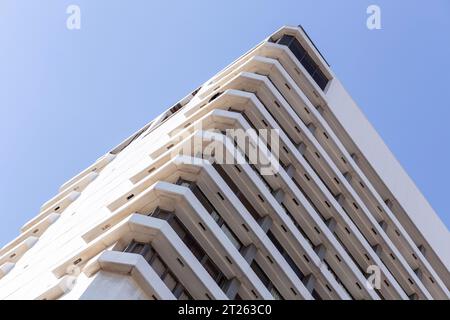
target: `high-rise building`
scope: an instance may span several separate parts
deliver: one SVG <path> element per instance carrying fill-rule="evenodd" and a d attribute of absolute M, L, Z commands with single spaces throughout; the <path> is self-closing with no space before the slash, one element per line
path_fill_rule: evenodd
<path fill-rule="evenodd" d="M 449 299 L 450 272 L 449 232 L 338 80 L 323 57 L 301 27 L 283 27 L 235 61 L 186 97 L 62 186 L 55 197 L 46 202 L 36 216 L 22 227 L 20 235 L 0 250 L 0 299 Z"/>

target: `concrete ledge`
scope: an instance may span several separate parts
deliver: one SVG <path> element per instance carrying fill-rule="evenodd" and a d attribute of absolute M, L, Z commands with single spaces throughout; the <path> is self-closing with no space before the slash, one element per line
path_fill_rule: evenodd
<path fill-rule="evenodd" d="M 196 258 L 181 240 L 172 228 L 166 221 L 138 214 L 131 214 L 119 223 L 111 228 L 66 259 L 60 262 L 57 267 L 52 270 L 55 276 L 59 278 L 65 275 L 75 266 L 86 267 L 88 271 L 91 268 L 97 268 L 87 262 L 121 239 L 128 242 L 134 239 L 140 242 L 150 242 L 156 238 L 161 239 L 161 236 L 170 246 L 171 250 L 177 253 L 187 269 L 183 269 L 192 275 L 205 289 L 197 288 L 197 291 L 204 290 L 212 297 L 216 299 L 227 299 L 226 295 L 222 291 Z M 124 265 L 124 272 L 128 267 Z"/>
<path fill-rule="evenodd" d="M 9 273 L 12 268 L 14 268 L 15 264 L 16 263 L 9 262 L 5 262 L 4 264 L 0 266 L 0 279 L 4 277 L 7 273 Z"/>
<path fill-rule="evenodd" d="M 35 300 L 55 300 L 67 293 L 70 292 L 75 285 L 76 283 L 76 277 L 74 276 L 66 275 L 59 280 L 56 285 L 53 286 L 37 297 L 36 298 Z"/>
<path fill-rule="evenodd" d="M 6 262 L 17 262 L 25 253 L 27 251 L 38 241 L 38 238 L 33 236 L 29 236 L 24 240 L 20 243 L 8 251 L 1 257 L 0 258 L 0 265 L 1 265 Z"/>
<path fill-rule="evenodd" d="M 0 251 L 0 256 L 30 236 L 39 237 L 47 230 L 49 226 L 53 224 L 59 217 L 60 215 L 56 213 L 51 213 L 44 219 L 40 222 L 33 227 L 35 228 L 29 228 L 26 232 L 22 233 L 17 237 L 13 240 L 4 246 Z"/>
<path fill-rule="evenodd" d="M 23 226 L 20 230 L 24 233 L 26 232 L 49 215 L 52 213 L 56 213 L 60 214 L 62 212 L 74 201 L 79 197 L 81 193 L 75 191 L 71 191 L 68 195 L 63 198 L 53 206 L 42 212 L 29 221 L 25 224 Z"/>
<path fill-rule="evenodd" d="M 102 169 L 113 160 L 114 160 L 116 156 L 112 154 L 108 153 L 103 156 L 99 158 L 96 162 L 68 181 L 61 186 L 58 192 L 62 192 L 69 188 L 88 174 L 93 171 L 98 172 Z"/>
<path fill-rule="evenodd" d="M 148 264 L 142 256 L 137 254 L 114 251 L 105 251 L 97 257 L 94 261 L 90 261 L 88 265 L 84 268 L 83 272 L 89 277 L 101 270 L 124 274 L 129 274 L 140 286 L 143 291 L 150 297 L 154 296 L 158 299 L 167 300 L 172 300 L 176 299 L 175 297 L 152 268 Z"/>
<path fill-rule="evenodd" d="M 44 203 L 41 207 L 40 213 L 46 210 L 50 207 L 57 203 L 60 200 L 70 193 L 72 191 L 82 192 L 91 182 L 97 178 L 99 174 L 96 172 L 90 172 L 85 176 L 77 182 L 70 187 L 60 192 L 51 199 Z"/>

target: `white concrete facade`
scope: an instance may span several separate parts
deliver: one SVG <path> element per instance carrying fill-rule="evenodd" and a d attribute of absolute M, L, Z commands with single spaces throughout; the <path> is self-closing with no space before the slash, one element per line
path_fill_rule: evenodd
<path fill-rule="evenodd" d="M 54 197 L 42 205 L 41 211 L 23 226 L 20 235 L 0 250 L 0 299 L 450 299 L 450 234 L 445 226 L 356 105 L 301 27 L 283 27 L 220 72 L 200 87 L 62 186 Z M 230 129 L 242 129 L 251 145 L 264 144 L 264 162 L 274 169 L 273 175 L 261 174 L 261 167 L 249 162 L 250 155 L 225 134 Z M 276 129 L 278 144 L 250 133 L 251 129 Z M 373 265 L 379 270 L 380 286 L 374 289 L 366 283 Z M 219 150 L 236 164 L 220 164 L 216 158 Z M 278 152 L 276 162 L 272 156 L 276 148 Z M 213 154 L 210 148 L 212 142 L 216 142 Z"/>

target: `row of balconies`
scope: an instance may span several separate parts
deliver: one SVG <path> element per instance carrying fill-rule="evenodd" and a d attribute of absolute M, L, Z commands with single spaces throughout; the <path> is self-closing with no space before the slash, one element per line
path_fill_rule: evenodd
<path fill-rule="evenodd" d="M 315 138 L 324 146 L 329 154 L 333 156 L 334 164 L 341 168 L 348 164 L 352 165 L 353 169 L 349 171 L 342 170 L 346 177 L 353 177 L 349 182 L 354 189 L 359 193 L 364 200 L 370 200 L 367 205 L 371 208 L 371 213 L 381 225 L 395 225 L 384 231 L 389 234 L 388 240 L 394 241 L 399 248 L 410 250 L 410 254 L 404 255 L 413 270 L 417 270 L 416 274 L 420 274 L 429 287 L 434 287 L 436 274 L 430 264 L 420 252 L 423 251 L 424 245 L 416 246 L 414 242 L 396 218 L 391 212 L 388 205 L 391 201 L 384 202 L 355 163 L 356 157 L 353 153 L 351 157 L 344 158 L 346 151 L 329 127 L 325 123 L 319 112 L 312 107 L 307 108 L 308 104 L 308 100 L 303 97 L 303 100 L 306 106 L 302 107 L 297 107 L 295 101 L 291 97 L 290 104 L 298 109 L 303 118 L 305 113 L 310 115 L 314 114 L 315 118 L 306 118 L 309 124 L 308 127 L 313 129 Z M 266 60 L 266 64 L 270 59 L 255 57 L 251 55 L 247 55 L 245 60 L 250 60 L 245 68 L 241 67 L 247 63 L 241 60 L 238 67 L 234 69 L 229 68 L 230 71 L 219 80 L 224 82 L 234 75 L 245 70 L 267 75 L 271 79 L 277 79 L 273 72 L 275 68 L 256 67 L 251 65 L 251 60 Z M 282 80 L 278 77 L 277 85 L 277 89 L 283 91 L 284 96 L 289 96 L 289 92 L 296 88 L 297 99 L 303 95 L 289 76 L 286 74 Z M 269 46 L 261 45 L 254 51 L 267 53 L 268 50 L 277 51 L 283 51 L 274 44 L 269 44 Z M 296 62 L 292 58 L 288 61 L 281 59 L 282 54 L 276 54 L 277 60 L 284 64 L 285 68 L 289 63 Z M 331 149 L 329 140 L 332 140 L 341 152 L 336 153 L 335 149 Z M 421 266 L 429 271 L 430 275 L 425 277 L 418 267 Z M 317 121 L 321 124 L 322 128 L 316 128 L 308 121 Z M 224 86 L 220 87 L 220 81 L 215 81 L 216 90 L 224 91 Z M 335 181 L 326 185 L 339 184 L 339 180 Z M 446 286 L 439 279 L 441 288 Z M 356 174 L 359 176 L 360 180 L 354 179 Z M 271 65 L 278 64 L 278 62 L 272 63 Z M 271 56 L 276 55 L 272 51 Z M 207 94 L 206 90 L 201 94 Z M 324 111 L 320 107 L 318 111 Z M 284 56 L 288 56 L 284 52 Z M 328 129 L 323 131 L 323 128 Z"/>
<path fill-rule="evenodd" d="M 83 235 L 85 246 L 52 271 L 61 280 L 39 298 L 54 299 L 67 292 L 67 279 L 74 280 L 66 273 L 72 266 L 80 266 L 87 277 L 102 269 L 127 274 L 138 279 L 147 295 L 156 299 L 174 299 L 174 295 L 142 257 L 131 253 L 121 253 L 131 241 L 151 243 L 166 263 L 195 299 L 216 298 L 268 298 L 281 297 L 290 299 L 333 298 L 349 299 L 449 298 L 448 289 L 424 256 L 424 246 L 418 248 L 391 210 L 391 199 L 385 202 L 357 164 L 360 160 L 356 154 L 349 153 L 327 121 L 326 98 L 303 66 L 285 46 L 268 42 L 260 45 L 213 79 L 213 83 L 201 90 L 197 96 L 199 102 L 184 110 L 186 120 L 170 133 L 168 142 L 150 154 L 151 164 L 131 177 L 133 189 L 107 206 L 113 214 Z M 262 176 L 257 166 L 249 165 L 244 151 L 221 134 L 204 131 L 211 128 L 224 131 L 231 128 L 248 129 L 279 129 L 281 167 L 272 175 Z M 43 206 L 40 214 L 22 228 L 25 235 L 47 219 L 63 211 L 96 176 L 96 172 L 113 159 L 108 155 L 62 186 L 58 195 Z M 219 286 L 170 226 L 160 219 L 144 216 L 157 207 L 174 213 L 201 244 L 228 279 L 226 288 Z M 221 150 L 238 159 L 236 166 L 214 167 L 196 153 L 175 157 L 178 152 L 193 143 L 206 159 L 214 158 L 209 149 L 211 141 L 222 141 Z M 224 232 L 189 188 L 174 185 L 179 178 L 195 182 L 205 193 L 227 227 Z M 366 268 L 372 264 L 380 266 L 384 284 L 378 292 L 365 287 Z M 0 275 L 14 262 L 0 257 Z M 277 159 L 266 159 L 275 169 Z M 236 239 L 244 245 L 236 249 Z M 320 101 L 320 106 L 314 107 L 311 102 Z M 253 145 L 260 145 L 253 135 Z M 230 231 L 236 238 L 230 238 Z"/>
<path fill-rule="evenodd" d="M 295 102 L 291 105 L 307 123 L 319 124 L 318 131 L 316 138 L 332 158 L 336 166 L 348 177 L 353 177 L 348 181 L 362 199 L 366 200 L 371 213 L 379 223 L 391 226 L 386 231 L 393 242 L 400 242 L 397 246 L 403 249 L 410 250 L 410 254 L 405 255 L 405 258 L 414 270 L 427 269 L 430 274 L 424 277 L 424 281 L 434 284 L 436 274 L 433 269 L 438 270 L 446 283 L 450 283 L 450 278 L 446 269 L 432 250 L 426 250 L 426 240 L 417 232 L 410 231 L 417 229 L 408 219 L 404 219 L 405 214 L 402 208 L 397 205 L 389 191 L 385 186 L 379 183 L 379 178 L 375 176 L 364 158 L 356 155 L 355 151 L 346 150 L 358 150 L 333 117 L 333 113 L 328 111 L 328 105 L 326 96 L 313 80 L 306 70 L 297 60 L 293 53 L 285 46 L 270 42 L 263 42 L 216 76 L 209 87 L 201 91 L 204 96 L 214 91 L 223 91 L 219 81 L 224 81 L 242 71 L 242 65 L 255 58 L 259 59 L 258 55 L 277 60 L 283 72 L 288 76 L 280 80 L 273 76 L 273 72 L 260 66 L 249 71 L 267 75 L 286 98 L 301 87 L 300 95 L 305 100 L 306 106 L 297 108 Z M 275 42 L 285 34 L 296 36 L 298 40 L 302 42 L 307 41 L 298 28 L 284 27 L 277 32 L 271 37 L 271 41 Z M 325 73 L 330 72 L 323 61 L 317 63 L 322 63 Z M 439 286 L 446 286 L 441 281 Z M 326 76 L 332 78 L 331 72 Z M 304 46 L 311 47 L 310 43 Z M 398 222 L 401 217 L 402 223 Z"/>
<path fill-rule="evenodd" d="M 65 264 L 54 270 L 56 276 L 63 276 L 64 274 L 63 270 L 67 270 L 67 267 L 72 264 L 81 264 L 85 261 L 89 261 L 92 254 L 84 255 L 88 252 L 91 251 L 93 246 L 95 247 L 95 251 L 93 254 L 94 256 L 96 252 L 100 252 L 113 244 L 110 242 L 102 242 L 102 245 L 92 245 L 90 243 L 99 237 L 99 234 L 105 232 L 111 228 L 117 223 L 121 223 L 126 215 L 130 215 L 130 205 L 134 204 L 137 200 L 141 205 L 143 204 L 142 200 L 144 195 L 147 196 L 145 189 L 152 180 L 151 178 L 155 179 L 158 174 L 164 170 L 164 166 L 158 167 L 158 159 L 162 163 L 167 161 L 167 154 L 170 158 L 170 152 L 174 152 L 173 148 L 177 146 L 172 142 L 168 142 L 169 146 L 171 143 L 175 146 L 167 150 L 166 146 L 162 147 L 163 152 L 152 153 L 152 157 L 159 157 L 155 163 L 152 163 L 152 167 L 156 167 L 157 169 L 147 168 L 130 179 L 136 184 L 136 189 L 132 192 L 112 203 L 109 207 L 113 214 L 106 224 L 98 227 L 94 228 L 83 237 L 89 244 L 83 252 L 83 254 L 78 254 Z M 226 113 L 228 113 L 229 117 L 233 119 L 233 112 L 222 112 L 221 114 L 220 110 L 215 110 L 213 116 L 215 121 L 211 121 L 211 127 L 220 128 L 220 124 L 224 122 L 217 119 L 221 118 L 225 118 Z M 337 291 L 339 292 L 340 290 L 341 298 L 346 296 L 345 289 L 341 287 L 334 277 L 336 274 L 334 270 L 331 274 L 328 268 L 330 267 L 328 261 L 326 261 L 327 266 L 327 270 L 322 270 L 322 273 L 328 272 L 328 277 L 325 279 L 335 279 L 333 288 L 342 288 Z M 160 201 L 161 195 L 157 195 L 152 201 L 149 197 L 145 197 L 148 206 L 155 205 L 155 203 Z M 323 250 L 323 246 L 317 246 L 320 248 L 316 250 L 316 255 L 320 255 L 319 260 L 325 261 L 324 258 Z M 238 119 L 234 118 L 234 122 L 244 123 L 244 118 Z M 322 291 L 320 295 L 315 290 L 315 296 L 324 296 Z M 226 127 L 229 127 L 230 120 L 225 121 Z M 150 174 L 147 177 L 148 181 L 145 180 L 146 174 Z M 115 241 L 119 241 L 117 237 L 113 237 Z M 330 288 L 327 282 L 324 286 Z M 311 285 L 309 285 L 308 291 L 311 291 Z M 173 173 L 173 169 L 167 171 Z M 300 235 L 295 238 L 300 239 Z M 316 281 L 316 277 L 314 277 L 314 282 Z M 226 93 L 223 97 L 227 97 Z M 244 181 L 241 185 L 245 185 Z M 217 98 L 217 103 L 220 101 Z M 307 280 L 313 279 L 311 277 Z M 143 181 L 147 181 L 144 184 Z M 134 209 L 137 206 L 133 206 Z M 124 210 L 118 210 L 122 208 Z M 248 221 L 248 217 L 245 221 Z M 153 294 L 156 294 L 156 290 Z M 168 201 L 169 203 L 173 201 Z M 312 288 L 314 291 L 314 286 Z M 347 293 L 347 298 L 349 297 Z"/>
<path fill-rule="evenodd" d="M 41 235 L 58 219 L 60 214 L 72 203 L 78 198 L 83 190 L 97 177 L 99 172 L 111 161 L 114 159 L 115 155 L 107 154 L 98 160 L 88 168 L 61 186 L 60 191 L 57 195 L 42 205 L 40 213 L 25 224 L 21 229 L 21 234 L 9 243 L 4 246 L 0 250 L 0 279 L 11 271 L 17 262 L 29 249 L 35 245 Z"/>

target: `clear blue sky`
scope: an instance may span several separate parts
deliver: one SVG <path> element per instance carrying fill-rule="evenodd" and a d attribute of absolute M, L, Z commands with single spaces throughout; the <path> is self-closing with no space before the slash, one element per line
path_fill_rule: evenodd
<path fill-rule="evenodd" d="M 381 0 L 335 1 L 225 1 L 150 1 L 76 0 L 42 1 L 2 0 L 0 5 L 0 142 L 2 147 L 0 161 L 0 246 L 18 235 L 20 226 L 38 213 L 41 204 L 56 194 L 59 186 L 229 63 L 284 24 L 303 25 L 343 83 L 445 223 L 450 226 L 449 200 L 450 128 L 449 76 L 450 72 L 450 2 L 446 0 L 425 2 Z M 369 31 L 366 27 L 366 9 L 371 3 L 381 6 L 382 30 Z M 81 7 L 81 31 L 66 30 L 66 7 L 75 3 Z"/>

